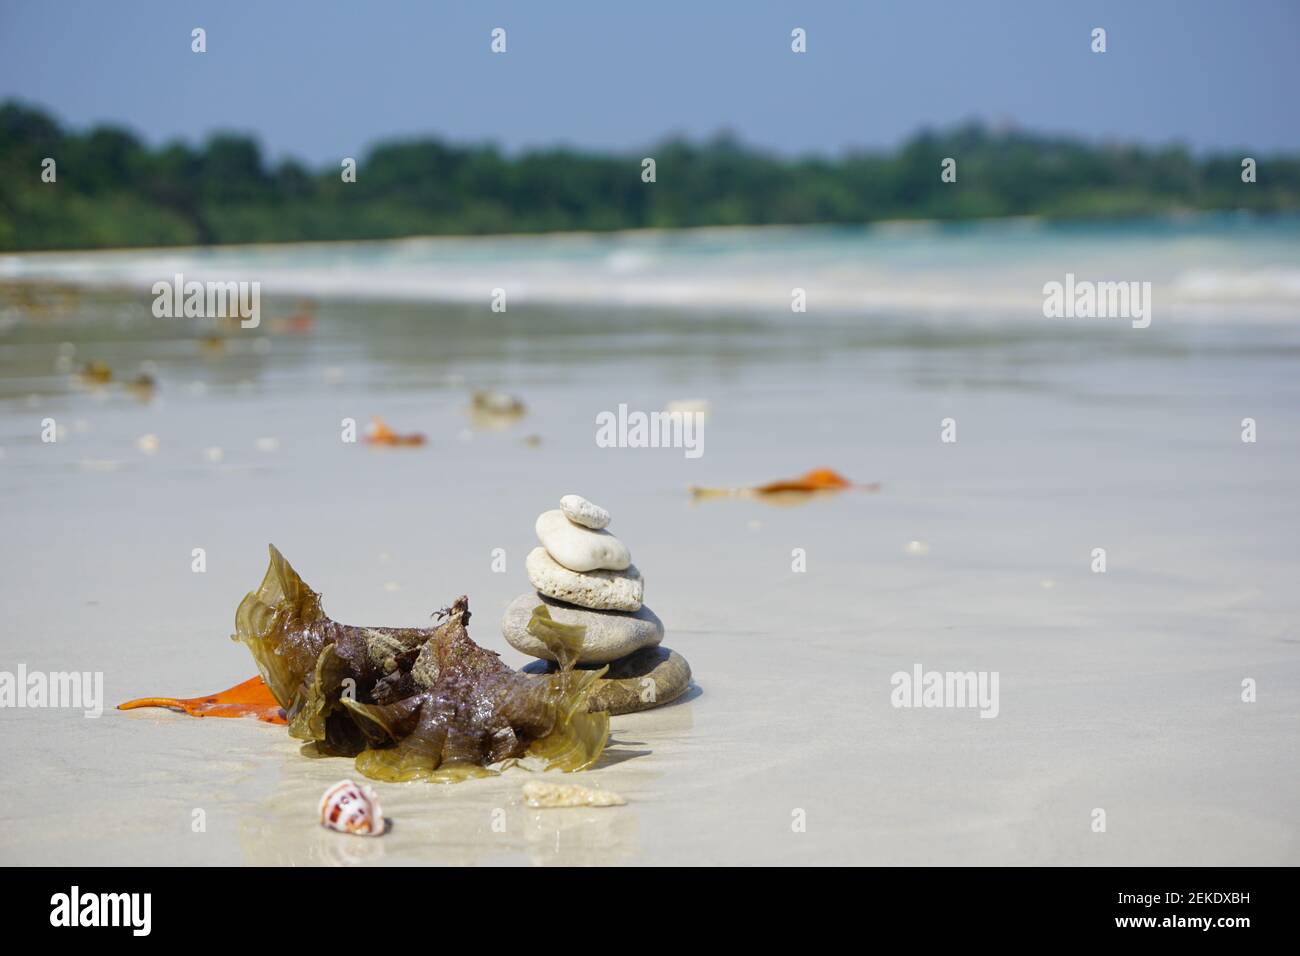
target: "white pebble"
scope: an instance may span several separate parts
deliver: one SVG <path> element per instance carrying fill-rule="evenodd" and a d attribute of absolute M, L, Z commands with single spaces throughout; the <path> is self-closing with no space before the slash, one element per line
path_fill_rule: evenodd
<path fill-rule="evenodd" d="M 611 517 L 609 512 L 579 495 L 570 494 L 563 496 L 560 500 L 561 510 L 570 521 L 588 528 L 597 530 L 605 528 L 610 522 Z"/>
<path fill-rule="evenodd" d="M 577 524 L 569 520 L 563 511 L 557 509 L 541 513 L 535 524 L 535 531 L 540 542 L 555 561 L 572 571 L 583 572 L 599 570 L 624 570 L 631 562 L 630 554 L 623 542 L 605 530 L 597 530 Z"/>

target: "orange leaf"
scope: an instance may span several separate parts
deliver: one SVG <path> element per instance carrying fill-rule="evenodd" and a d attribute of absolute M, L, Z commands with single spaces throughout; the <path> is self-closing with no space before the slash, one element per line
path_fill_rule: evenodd
<path fill-rule="evenodd" d="M 156 697 L 142 698 L 119 704 L 117 709 L 126 710 L 147 707 L 163 707 L 180 710 L 194 717 L 225 717 L 229 718 L 253 716 L 262 721 L 275 724 L 287 724 L 284 712 L 261 677 L 257 676 L 218 693 L 187 699 Z"/>
<path fill-rule="evenodd" d="M 399 446 L 414 446 L 423 445 L 425 441 L 424 435 L 419 433 L 400 434 L 392 430 L 387 424 L 377 417 L 372 417 L 372 426 L 366 438 L 367 443 L 376 445 Z"/>
<path fill-rule="evenodd" d="M 808 472 L 794 479 L 780 480 L 753 489 L 761 494 L 795 491 L 810 492 L 824 490 L 833 490 L 851 487 L 852 483 L 831 469 L 819 468 Z"/>

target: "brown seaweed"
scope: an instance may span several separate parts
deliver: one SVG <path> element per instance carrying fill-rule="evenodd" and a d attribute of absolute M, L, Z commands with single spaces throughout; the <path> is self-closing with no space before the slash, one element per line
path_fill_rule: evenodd
<path fill-rule="evenodd" d="M 384 781 L 428 780 L 449 781 L 491 773 L 490 767 L 527 756 L 546 760 L 546 769 L 582 770 L 596 763 L 608 739 L 608 713 L 588 711 L 590 693 L 604 670 L 575 670 L 572 666 L 584 635 L 560 626 L 546 627 L 544 610 L 536 632 L 565 664 L 560 671 L 541 678 L 516 672 L 468 637 L 470 611 L 464 595 L 440 613 L 433 628 L 357 627 L 338 623 L 325 616 L 318 594 L 310 589 L 272 545 L 270 565 L 261 586 L 245 597 L 236 614 L 236 639 L 247 644 L 270 691 L 287 716 L 290 735 L 307 742 L 306 752 L 323 756 L 352 756 L 360 773 Z"/>

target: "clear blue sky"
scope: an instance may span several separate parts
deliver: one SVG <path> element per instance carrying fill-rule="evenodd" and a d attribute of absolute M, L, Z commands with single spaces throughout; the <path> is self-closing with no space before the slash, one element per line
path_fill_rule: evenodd
<path fill-rule="evenodd" d="M 1044 131 L 1149 143 L 1184 142 L 1197 149 L 1300 150 L 1300 0 L 1125 0 L 1121 2 L 872 0 L 780 3 L 733 0 L 564 2 L 252 0 L 0 0 L 0 98 L 16 97 L 45 107 L 75 126 L 113 120 L 156 142 L 175 137 L 198 140 L 217 128 L 255 133 L 273 156 L 294 155 L 314 163 L 359 154 L 376 139 L 431 133 L 459 141 L 493 140 L 508 148 L 558 143 L 617 150 L 634 150 L 672 133 L 705 136 L 725 126 L 751 143 L 784 153 L 833 153 L 850 146 L 890 147 L 923 125 L 942 126 L 973 117 Z M 508 30 L 508 54 L 489 53 L 489 31 L 498 25 Z M 1108 29 L 1108 53 L 1091 54 L 1088 35 L 1095 25 Z M 789 33 L 797 25 L 808 30 L 808 54 L 791 54 Z M 208 53 L 190 53 L 190 29 L 207 29 Z"/>

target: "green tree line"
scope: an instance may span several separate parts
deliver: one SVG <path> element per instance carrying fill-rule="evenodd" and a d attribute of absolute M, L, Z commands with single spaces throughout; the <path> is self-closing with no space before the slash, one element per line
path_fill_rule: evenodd
<path fill-rule="evenodd" d="M 961 219 L 1032 215 L 1073 218 L 1156 215 L 1181 210 L 1247 209 L 1258 212 L 1300 211 L 1300 157 L 1257 155 L 1257 182 L 1242 182 L 1242 153 L 1198 157 L 1181 147 L 1144 148 L 989 129 L 974 123 L 943 132 L 923 131 L 892 152 L 854 152 L 835 157 L 782 158 L 749 148 L 726 134 L 703 142 L 669 139 L 639 155 L 601 154 L 558 148 L 508 155 L 490 145 L 454 145 L 432 137 L 379 143 L 357 159 L 355 182 L 344 182 L 340 164 L 315 169 L 293 160 L 269 163 L 255 138 L 217 133 L 198 146 L 175 142 L 152 148 L 129 130 L 109 125 L 73 132 L 39 109 L 8 101 L 0 106 L 0 250 L 21 250 L 387 238 L 436 234 L 471 234 L 775 224 L 856 223 L 902 218 Z M 941 181 L 942 163 L 948 156 L 956 160 L 956 182 Z M 655 183 L 642 181 L 644 155 L 655 158 Z M 44 160 L 55 160 L 55 181 L 42 181 Z"/>

